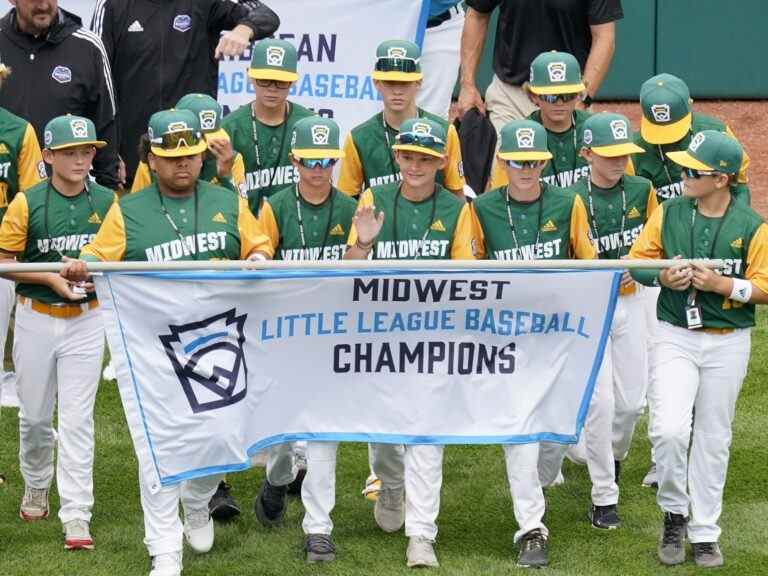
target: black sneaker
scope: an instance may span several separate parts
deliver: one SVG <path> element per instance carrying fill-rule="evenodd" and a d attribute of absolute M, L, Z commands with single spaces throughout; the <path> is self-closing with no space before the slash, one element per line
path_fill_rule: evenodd
<path fill-rule="evenodd" d="M 661 563 L 667 565 L 674 565 L 683 563 L 685 560 L 685 550 L 683 545 L 686 534 L 687 518 L 681 515 L 669 513 L 665 513 L 664 517 L 662 533 L 657 550 L 658 557 Z"/>
<path fill-rule="evenodd" d="M 618 484 L 620 479 L 621 469 L 621 461 L 617 460 L 614 460 L 614 473 L 615 483 Z"/>
<path fill-rule="evenodd" d="M 617 510 L 617 506 L 615 505 L 600 506 L 592 505 L 588 516 L 591 522 L 593 527 L 607 530 L 620 528 L 620 519 Z"/>
<path fill-rule="evenodd" d="M 306 555 L 306 562 L 311 564 L 321 562 L 330 562 L 335 560 L 335 546 L 330 535 L 320 534 L 308 534 L 305 538 L 304 548 Z"/>
<path fill-rule="evenodd" d="M 273 486 L 265 479 L 262 485 L 254 505 L 255 513 L 259 522 L 266 527 L 273 527 L 281 524 L 286 511 L 286 500 L 287 486 Z"/>
<path fill-rule="evenodd" d="M 523 535 L 520 541 L 520 548 L 517 563 L 517 567 L 531 567 L 536 568 L 543 567 L 548 565 L 548 537 L 539 529 L 535 529 Z"/>
<path fill-rule="evenodd" d="M 287 495 L 294 497 L 300 497 L 303 483 L 304 479 L 306 475 L 306 469 L 299 469 L 296 477 L 293 482 L 290 483 L 287 488 Z"/>
<path fill-rule="evenodd" d="M 698 567 L 709 568 L 719 567 L 724 564 L 724 560 L 718 544 L 717 542 L 705 542 L 703 543 L 691 543 L 694 561 Z"/>
<path fill-rule="evenodd" d="M 228 483 L 221 481 L 218 486 L 216 491 L 209 502 L 209 511 L 213 519 L 220 522 L 226 522 L 231 520 L 240 515 L 241 511 L 239 506 L 231 494 L 231 487 Z"/>

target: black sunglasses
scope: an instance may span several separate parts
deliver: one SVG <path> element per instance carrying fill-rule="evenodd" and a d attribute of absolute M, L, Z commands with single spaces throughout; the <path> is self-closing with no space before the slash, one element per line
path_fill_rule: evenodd
<path fill-rule="evenodd" d="M 538 95 L 538 100 L 551 104 L 555 104 L 558 100 L 563 103 L 567 103 L 572 101 L 579 97 L 579 93 L 571 93 L 567 94 L 542 94 Z"/>
<path fill-rule="evenodd" d="M 291 81 L 270 80 L 264 79 L 255 79 L 256 85 L 263 88 L 267 88 L 271 86 L 274 86 L 279 89 L 289 89 L 292 83 Z"/>
<path fill-rule="evenodd" d="M 715 171 L 704 171 L 691 168 L 685 168 L 684 171 L 687 177 L 695 179 L 699 179 L 703 176 L 713 176 L 719 173 Z"/>

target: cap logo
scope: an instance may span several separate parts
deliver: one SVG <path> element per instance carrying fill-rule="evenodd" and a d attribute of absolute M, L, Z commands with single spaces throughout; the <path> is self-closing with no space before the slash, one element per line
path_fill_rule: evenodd
<path fill-rule="evenodd" d="M 415 122 L 412 126 L 412 132 L 419 134 L 431 134 L 432 129 L 430 125 L 426 123 L 420 122 Z"/>
<path fill-rule="evenodd" d="M 328 145 L 329 141 L 330 131 L 329 127 L 325 125 L 313 125 L 311 128 L 312 140 L 314 145 L 319 146 L 324 145 Z"/>
<path fill-rule="evenodd" d="M 696 134 L 692 140 L 689 145 L 689 150 L 695 153 L 706 138 L 704 134 L 700 132 Z"/>
<path fill-rule="evenodd" d="M 613 136 L 614 140 L 624 140 L 628 138 L 628 129 L 627 124 L 624 120 L 618 119 L 610 122 L 610 126 Z"/>
<path fill-rule="evenodd" d="M 583 144 L 586 146 L 590 146 L 593 140 L 593 134 L 591 129 L 585 129 L 583 135 Z"/>
<path fill-rule="evenodd" d="M 530 128 L 518 128 L 515 133 L 518 148 L 534 148 L 534 141 L 535 133 L 534 129 Z"/>
<path fill-rule="evenodd" d="M 547 68 L 550 82 L 562 82 L 566 80 L 566 64 L 563 62 L 552 62 L 547 65 Z"/>
<path fill-rule="evenodd" d="M 199 113 L 199 117 L 201 128 L 201 130 L 205 131 L 214 130 L 216 127 L 217 116 L 217 112 L 213 110 L 204 110 Z"/>
<path fill-rule="evenodd" d="M 46 147 L 50 146 L 53 140 L 53 134 L 51 130 L 45 130 L 44 135 L 44 143 Z"/>
<path fill-rule="evenodd" d="M 394 46 L 388 48 L 387 53 L 387 57 L 393 59 L 402 59 L 407 57 L 407 48 L 400 46 Z"/>
<path fill-rule="evenodd" d="M 297 138 L 297 134 L 295 130 L 292 132 L 291 143 L 291 149 L 294 149 L 296 144 Z"/>
<path fill-rule="evenodd" d="M 651 105 L 651 113 L 653 117 L 655 122 L 662 123 L 669 122 L 671 117 L 670 108 L 669 104 L 660 104 L 656 105 Z"/>
<path fill-rule="evenodd" d="M 266 50 L 266 64 L 270 66 L 282 67 L 285 59 L 286 52 L 284 48 L 280 46 L 269 46 Z"/>
<path fill-rule="evenodd" d="M 172 133 L 174 132 L 190 130 L 186 122 L 182 121 L 176 121 L 168 124 L 167 133 Z"/>
<path fill-rule="evenodd" d="M 82 119 L 74 119 L 70 121 L 70 125 L 72 133 L 75 138 L 88 138 L 88 125 L 86 121 Z"/>

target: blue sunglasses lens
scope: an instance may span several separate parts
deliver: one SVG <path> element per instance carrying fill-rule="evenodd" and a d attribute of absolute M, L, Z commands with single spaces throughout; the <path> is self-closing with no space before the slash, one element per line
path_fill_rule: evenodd
<path fill-rule="evenodd" d="M 324 158 L 322 159 L 301 159 L 300 162 L 303 166 L 310 169 L 319 168 L 325 169 L 331 167 L 336 163 L 336 159 L 330 158 Z"/>

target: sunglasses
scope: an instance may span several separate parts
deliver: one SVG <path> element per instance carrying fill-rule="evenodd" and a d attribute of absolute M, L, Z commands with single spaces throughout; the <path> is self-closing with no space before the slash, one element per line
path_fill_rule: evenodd
<path fill-rule="evenodd" d="M 437 144 L 444 145 L 445 143 L 443 140 L 433 135 L 413 132 L 405 132 L 403 133 L 399 133 L 396 137 L 396 142 L 399 144 L 411 145 L 412 144 L 429 147 L 433 147 Z"/>
<path fill-rule="evenodd" d="M 156 145 L 166 150 L 175 150 L 181 147 L 193 147 L 199 144 L 202 137 L 200 133 L 190 130 L 181 130 L 167 133 L 151 140 L 151 145 Z"/>
<path fill-rule="evenodd" d="M 509 160 L 505 160 L 506 165 L 511 168 L 518 169 L 528 169 L 537 168 L 545 164 L 545 160 L 529 160 L 521 161 Z"/>
<path fill-rule="evenodd" d="M 333 158 L 311 159 L 302 158 L 297 161 L 304 167 L 310 169 L 320 168 L 325 169 L 334 166 L 338 159 Z"/>
<path fill-rule="evenodd" d="M 579 97 L 580 93 L 571 93 L 567 94 L 544 94 L 538 95 L 538 99 L 543 102 L 551 104 L 555 104 L 557 101 L 561 101 L 563 103 L 567 103 L 572 101 Z"/>
<path fill-rule="evenodd" d="M 269 80 L 265 79 L 255 79 L 255 84 L 260 87 L 265 88 L 273 86 L 279 89 L 289 89 L 292 83 L 293 82 L 289 81 Z"/>
<path fill-rule="evenodd" d="M 684 172 L 688 178 L 698 179 L 704 176 L 713 176 L 719 173 L 715 171 L 704 171 L 691 168 L 685 168 Z"/>
<path fill-rule="evenodd" d="M 418 71 L 418 64 L 415 59 L 407 58 L 379 58 L 375 65 L 375 70 L 383 72 L 395 72 L 414 73 Z"/>

